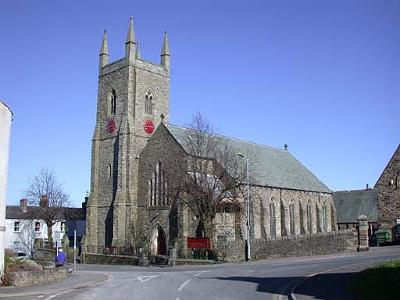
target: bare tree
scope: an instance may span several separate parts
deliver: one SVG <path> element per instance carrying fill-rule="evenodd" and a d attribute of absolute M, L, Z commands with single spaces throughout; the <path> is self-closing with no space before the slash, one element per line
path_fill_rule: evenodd
<path fill-rule="evenodd" d="M 189 155 L 187 158 L 186 163 L 182 165 L 185 169 L 181 172 L 182 176 L 179 180 L 179 184 L 174 187 L 180 205 L 187 207 L 192 214 L 199 220 L 197 234 L 208 238 L 214 239 L 215 227 L 215 217 L 218 212 L 226 210 L 234 211 L 240 209 L 240 201 L 242 194 L 241 188 L 245 175 L 245 165 L 237 154 L 238 150 L 233 147 L 232 141 L 226 138 L 215 134 L 214 130 L 208 121 L 204 119 L 199 112 L 194 117 L 192 122 L 187 126 L 187 130 L 182 142 L 183 146 Z"/>
<path fill-rule="evenodd" d="M 20 242 L 20 250 L 24 252 L 30 256 L 32 258 L 34 253 L 35 231 L 35 220 L 33 219 L 25 219 L 21 221 Z"/>
<path fill-rule="evenodd" d="M 52 247 L 53 243 L 52 234 L 53 225 L 63 217 L 63 208 L 69 204 L 69 196 L 64 191 L 61 184 L 58 183 L 52 171 L 46 168 L 42 168 L 39 175 L 35 176 L 26 192 L 26 196 L 31 205 L 37 206 L 38 208 L 31 210 L 32 218 L 44 221 L 47 226 L 47 229 L 49 246 Z"/>

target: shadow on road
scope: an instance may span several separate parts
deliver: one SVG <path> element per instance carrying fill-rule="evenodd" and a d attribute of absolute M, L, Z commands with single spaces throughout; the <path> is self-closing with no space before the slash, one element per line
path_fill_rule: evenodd
<path fill-rule="evenodd" d="M 283 295 L 288 296 L 294 286 L 300 282 L 295 293 L 298 299 L 302 299 L 302 296 L 312 297 L 317 299 L 334 300 L 340 299 L 343 300 L 352 300 L 357 298 L 349 294 L 346 290 L 346 284 L 349 279 L 358 273 L 350 272 L 348 273 L 335 273 L 323 274 L 312 277 L 249 277 L 245 276 L 219 277 L 213 278 L 224 281 L 239 281 L 253 283 L 257 284 L 257 292 Z"/>

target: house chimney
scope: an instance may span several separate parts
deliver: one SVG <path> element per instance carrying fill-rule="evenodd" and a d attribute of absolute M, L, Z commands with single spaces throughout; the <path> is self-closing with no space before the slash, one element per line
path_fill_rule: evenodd
<path fill-rule="evenodd" d="M 367 182 L 366 186 L 366 190 L 370 189 L 369 188 L 369 184 Z"/>
<path fill-rule="evenodd" d="M 21 210 L 23 213 L 27 213 L 27 199 L 20 199 L 20 206 Z"/>
<path fill-rule="evenodd" d="M 49 207 L 48 206 L 48 199 L 47 195 L 43 195 L 40 197 L 40 201 L 39 203 L 40 207 L 45 208 Z"/>

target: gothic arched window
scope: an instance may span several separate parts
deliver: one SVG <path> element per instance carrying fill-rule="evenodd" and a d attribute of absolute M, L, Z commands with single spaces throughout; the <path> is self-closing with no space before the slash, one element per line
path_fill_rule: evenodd
<path fill-rule="evenodd" d="M 153 113 L 153 99 L 155 98 L 154 95 L 153 91 L 150 89 L 148 89 L 145 95 L 145 113 L 149 115 L 152 115 Z"/>
<path fill-rule="evenodd" d="M 169 204 L 168 195 L 168 190 L 167 192 L 168 186 L 167 182 L 165 179 L 165 172 L 162 163 L 158 162 L 155 167 L 155 169 L 152 174 L 149 184 L 149 192 L 150 206 L 160 206 Z"/>
<path fill-rule="evenodd" d="M 324 201 L 322 208 L 322 219 L 323 231 L 325 231 L 326 232 L 328 228 L 327 229 L 328 225 L 327 221 L 328 217 L 327 210 L 327 206 L 325 202 Z"/>
<path fill-rule="evenodd" d="M 113 88 L 109 96 L 109 111 L 110 115 L 115 115 L 116 113 L 116 93 L 114 89 Z"/>
<path fill-rule="evenodd" d="M 311 202 L 309 199 L 307 206 L 307 231 L 310 233 L 312 233 L 312 207 Z"/>
<path fill-rule="evenodd" d="M 272 236 L 276 236 L 276 211 L 275 202 L 274 198 L 271 198 L 269 205 L 270 219 L 270 235 Z"/>
<path fill-rule="evenodd" d="M 295 235 L 295 204 L 293 199 L 292 199 L 289 204 L 289 209 L 290 227 L 290 235 Z"/>
<path fill-rule="evenodd" d="M 281 236 L 287 236 L 288 232 L 287 234 L 286 221 L 286 210 L 283 202 L 282 199 L 280 205 L 281 223 Z"/>
<path fill-rule="evenodd" d="M 110 164 L 108 164 L 108 173 L 110 180 L 112 177 L 112 165 Z"/>

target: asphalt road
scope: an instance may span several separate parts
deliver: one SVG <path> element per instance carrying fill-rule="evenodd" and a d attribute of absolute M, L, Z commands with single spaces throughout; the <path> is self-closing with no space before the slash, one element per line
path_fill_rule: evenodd
<path fill-rule="evenodd" d="M 400 246 L 375 248 L 368 252 L 309 257 L 268 260 L 237 264 L 230 264 L 207 266 L 163 267 L 156 267 L 144 268 L 128 266 L 111 266 L 89 265 L 80 266 L 80 272 L 84 275 L 99 273 L 107 274 L 108 278 L 103 284 L 96 286 L 90 285 L 57 291 L 53 291 L 51 295 L 41 295 L 16 297 L 12 299 L 78 299 L 82 300 L 141 299 L 163 300 L 208 299 L 243 299 L 247 300 L 254 299 L 303 299 L 353 299 L 345 293 L 345 281 L 357 272 L 381 261 L 400 258 Z"/>

